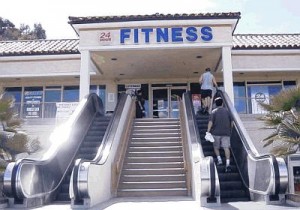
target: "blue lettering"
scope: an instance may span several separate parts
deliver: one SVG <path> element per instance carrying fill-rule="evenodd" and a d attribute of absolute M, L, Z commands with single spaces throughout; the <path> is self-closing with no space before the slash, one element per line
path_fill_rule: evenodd
<path fill-rule="evenodd" d="M 121 29 L 120 32 L 120 43 L 123 43 L 121 44 L 125 43 L 125 39 L 129 38 L 130 36 L 131 29 Z"/>
<path fill-rule="evenodd" d="M 182 33 L 182 28 L 174 28 L 170 29 L 172 30 L 172 42 L 183 42 Z"/>
<path fill-rule="evenodd" d="M 213 37 L 212 32 L 212 31 L 211 27 L 207 26 L 201 28 L 201 32 L 202 36 L 201 34 L 201 39 L 204 41 L 211 41 Z"/>
<path fill-rule="evenodd" d="M 141 30 L 144 34 L 145 32 L 145 43 L 149 43 L 150 39 L 150 33 L 153 32 L 153 28 L 144 28 Z"/>
<path fill-rule="evenodd" d="M 187 37 L 186 38 L 187 40 L 192 42 L 197 40 L 198 36 L 197 33 L 197 29 L 194 27 L 188 27 L 186 30 Z"/>
<path fill-rule="evenodd" d="M 169 41 L 168 34 L 168 28 L 162 28 L 164 29 L 160 28 L 158 28 L 156 29 L 157 37 L 157 42 L 161 42 L 162 39 L 164 42 L 168 42 Z"/>
<path fill-rule="evenodd" d="M 138 33 L 138 29 L 134 29 L 134 43 L 138 43 L 138 37 L 139 39 Z"/>

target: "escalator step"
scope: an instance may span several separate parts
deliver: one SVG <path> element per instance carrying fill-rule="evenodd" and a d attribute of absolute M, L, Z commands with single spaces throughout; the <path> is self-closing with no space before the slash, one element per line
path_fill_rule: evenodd
<path fill-rule="evenodd" d="M 84 148 L 87 147 L 97 147 L 97 149 L 100 145 L 100 142 L 98 141 L 86 141 L 88 142 L 83 142 L 82 148 L 83 146 Z"/>
<path fill-rule="evenodd" d="M 221 198 L 221 203 L 237 202 L 250 201 L 249 197 L 247 197 L 249 196 L 245 197 L 231 198 Z"/>
<path fill-rule="evenodd" d="M 86 154 L 87 153 L 88 154 L 93 153 L 97 153 L 98 149 L 98 147 L 81 147 L 79 151 L 80 154 Z"/>
<path fill-rule="evenodd" d="M 243 185 L 241 181 L 233 180 L 235 181 L 224 181 L 220 182 L 220 186 L 221 190 L 238 190 L 244 187 L 243 186 Z"/>
<path fill-rule="evenodd" d="M 94 135 L 88 135 L 87 137 L 86 135 L 84 142 L 96 142 L 100 144 L 101 140 L 102 142 L 103 136 L 99 135 L 100 136 Z"/>
<path fill-rule="evenodd" d="M 234 198 L 241 198 L 248 197 L 246 192 L 242 190 L 222 190 L 221 193 L 221 199 L 224 198 L 229 198 L 227 199 Z"/>
<path fill-rule="evenodd" d="M 61 188 L 61 192 L 64 193 L 69 193 L 69 184 L 70 180 L 67 181 L 69 182 L 67 182 L 63 184 L 62 184 Z"/>
<path fill-rule="evenodd" d="M 224 174 L 222 173 L 226 174 L 228 173 L 225 173 L 225 169 L 226 167 L 224 163 L 223 165 L 219 165 L 215 166 L 217 167 L 217 170 L 219 174 Z M 233 173 L 238 172 L 236 165 L 232 163 L 230 167 L 231 167 L 231 172 Z M 224 162 L 225 158 L 224 160 L 223 158 L 223 164 Z M 216 159 L 215 160 L 216 162 Z"/>
<path fill-rule="evenodd" d="M 240 180 L 240 176 L 239 173 L 229 172 L 231 173 L 220 173 L 218 174 L 220 182 L 235 180 Z"/>
<path fill-rule="evenodd" d="M 56 201 L 71 201 L 69 194 L 69 192 L 67 193 L 59 193 L 56 199 Z"/>
<path fill-rule="evenodd" d="M 105 132 L 104 132 L 101 130 L 90 130 L 87 132 L 87 136 L 103 136 Z"/>
<path fill-rule="evenodd" d="M 83 159 L 92 160 L 94 157 L 95 159 L 96 153 L 92 153 L 94 154 L 85 154 L 81 155 L 82 160 Z"/>

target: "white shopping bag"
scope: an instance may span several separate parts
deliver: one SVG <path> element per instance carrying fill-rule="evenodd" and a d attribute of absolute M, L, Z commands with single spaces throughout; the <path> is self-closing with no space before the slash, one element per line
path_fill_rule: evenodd
<path fill-rule="evenodd" d="M 206 132 L 206 133 L 205 137 L 206 141 L 214 142 L 214 139 L 211 133 L 210 132 Z"/>

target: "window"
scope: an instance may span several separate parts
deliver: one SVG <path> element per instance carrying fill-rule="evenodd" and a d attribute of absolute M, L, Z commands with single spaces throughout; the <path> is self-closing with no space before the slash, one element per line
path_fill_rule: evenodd
<path fill-rule="evenodd" d="M 63 96 L 63 102 L 78 102 L 79 100 L 79 86 L 66 86 L 64 87 Z"/>
<path fill-rule="evenodd" d="M 56 114 L 56 104 L 57 102 L 61 102 L 61 86 L 47 86 L 45 89 L 45 95 L 44 112 L 44 118 L 55 118 Z"/>
<path fill-rule="evenodd" d="M 243 82 L 235 82 L 233 83 L 234 97 L 234 102 L 235 108 L 238 113 L 247 113 L 246 98 L 246 92 L 245 83 Z"/>
<path fill-rule="evenodd" d="M 5 95 L 8 94 L 6 95 L 11 96 L 13 97 L 15 101 L 14 102 L 14 108 L 13 106 L 14 112 L 18 114 L 18 117 L 20 117 L 21 109 L 22 90 L 22 87 L 9 87 L 4 89 L 5 91 Z"/>

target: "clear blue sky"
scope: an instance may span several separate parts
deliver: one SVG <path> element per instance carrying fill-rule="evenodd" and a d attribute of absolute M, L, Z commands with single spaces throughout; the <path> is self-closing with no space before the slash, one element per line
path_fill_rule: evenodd
<path fill-rule="evenodd" d="M 300 0 L 191 0 L 187 1 L 181 0 L 153 0 L 149 1 L 135 0 L 37 0 L 7 0 L 1 1 L 0 10 L 0 17 L 8 19 L 18 27 L 23 23 L 29 25 L 32 29 L 34 23 L 41 23 L 46 32 L 48 39 L 77 38 L 76 34 L 68 23 L 68 16 L 96 16 L 119 15 L 141 15 L 159 13 L 165 14 L 186 13 L 227 12 L 241 12 L 241 17 L 235 33 L 241 33 L 245 34 L 254 33 L 300 33 Z"/>

